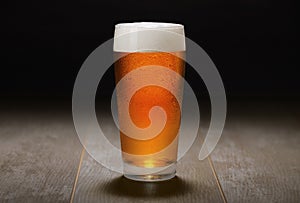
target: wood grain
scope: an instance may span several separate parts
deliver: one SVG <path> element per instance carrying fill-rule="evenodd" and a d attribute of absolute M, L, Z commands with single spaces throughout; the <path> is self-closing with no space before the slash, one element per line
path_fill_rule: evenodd
<path fill-rule="evenodd" d="M 1 111 L 0 126 L 0 202 L 68 202 L 70 197 L 80 156 L 81 146 L 76 135 L 73 125 L 71 114 L 61 112 L 55 110 L 43 109 L 45 110 L 33 111 L 28 110 L 24 111 L 12 110 Z"/>
<path fill-rule="evenodd" d="M 202 161 L 197 160 L 199 146 L 197 146 L 198 140 L 196 144 L 178 164 L 177 167 L 177 177 L 168 181 L 156 183 L 149 183 L 137 182 L 126 179 L 120 174 L 111 171 L 105 168 L 92 159 L 86 152 L 81 167 L 73 202 L 155 202 L 224 202 L 218 188 L 215 178 L 208 162 L 208 160 Z M 112 129 L 110 133 L 118 133 Z M 105 125 L 107 129 L 109 125 Z M 106 129 L 106 133 L 110 130 Z"/>
<path fill-rule="evenodd" d="M 217 147 L 212 155 L 212 159 L 218 176 L 228 202 L 299 202 L 300 197 L 300 120 L 299 107 L 292 104 L 280 104 L 274 105 L 255 103 L 246 103 L 231 113 L 227 120 L 226 128 Z"/>
<path fill-rule="evenodd" d="M 297 102 L 279 104 L 243 103 L 230 104 L 226 126 L 220 141 L 210 158 L 203 161 L 196 160 L 201 142 L 199 138 L 188 153 L 178 164 L 177 177 L 169 181 L 158 183 L 144 183 L 127 180 L 120 174 L 112 172 L 97 163 L 83 150 L 81 163 L 80 158 L 82 149 L 75 132 L 72 120 L 71 114 L 62 110 L 44 109 L 36 111 L 13 109 L 8 110 L 0 105 L 0 202 L 143 202 L 227 202 L 296 202 L 300 201 L 300 110 Z M 117 146 L 118 135 L 113 126 L 104 122 L 103 129 L 106 133 L 114 135 L 109 137 L 110 141 Z M 208 123 L 202 122 L 206 126 L 201 128 L 201 135 L 204 135 Z M 78 171 L 78 178 L 75 185 L 76 174 Z M 72 197 L 72 187 L 74 192 Z"/>

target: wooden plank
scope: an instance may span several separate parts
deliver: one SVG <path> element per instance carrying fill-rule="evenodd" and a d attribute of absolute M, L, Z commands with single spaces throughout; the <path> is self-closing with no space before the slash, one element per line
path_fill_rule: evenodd
<path fill-rule="evenodd" d="M 85 154 L 83 159 L 77 184 L 73 199 L 73 202 L 123 202 L 121 203 L 132 202 L 223 202 L 223 200 L 209 164 L 208 160 L 200 161 L 196 159 L 199 151 L 199 142 L 197 141 L 196 145 L 192 147 L 185 157 L 177 164 L 177 177 L 169 181 L 156 183 L 149 183 L 137 182 L 126 179 L 120 174 L 111 171 L 105 168 L 95 161 L 86 153 Z M 110 133 L 118 133 L 112 126 L 107 124 L 105 128 L 111 128 Z M 103 130 L 109 133 L 109 129 Z"/>
<path fill-rule="evenodd" d="M 288 103 L 282 104 L 278 103 L 272 104 L 250 103 L 241 103 L 239 108 L 229 113 L 226 128 L 221 139 L 212 155 L 212 159 L 222 187 L 228 201 L 229 202 L 300 202 L 300 196 L 300 122 L 299 105 Z"/>
<path fill-rule="evenodd" d="M 0 120 L 0 202 L 69 202 L 79 160 L 80 154 L 82 148 L 77 137 L 72 121 L 71 113 L 50 108 L 46 108 L 36 111 L 28 109 L 24 111 L 19 109 L 2 110 Z"/>

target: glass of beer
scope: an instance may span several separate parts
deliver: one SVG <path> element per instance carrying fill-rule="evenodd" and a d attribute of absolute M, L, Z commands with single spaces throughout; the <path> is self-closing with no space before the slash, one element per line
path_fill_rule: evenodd
<path fill-rule="evenodd" d="M 140 23 L 123 23 L 115 25 L 114 46 L 114 52 L 116 59 L 114 66 L 115 74 L 117 101 L 118 115 L 123 164 L 124 176 L 130 179 L 140 181 L 159 181 L 171 179 L 175 176 L 178 147 L 178 140 L 181 118 L 181 109 L 183 85 L 183 80 L 185 69 L 185 61 L 183 60 L 185 52 L 185 47 L 184 26 L 180 24 L 168 23 L 138 22 Z"/>

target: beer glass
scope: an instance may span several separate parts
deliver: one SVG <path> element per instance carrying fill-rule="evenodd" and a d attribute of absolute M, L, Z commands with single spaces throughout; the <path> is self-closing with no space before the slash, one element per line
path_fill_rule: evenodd
<path fill-rule="evenodd" d="M 179 24 L 167 23 L 139 22 L 141 23 L 123 23 L 115 25 L 114 46 L 114 53 L 117 60 L 114 64 L 116 87 L 118 115 L 123 164 L 124 176 L 130 179 L 141 181 L 160 181 L 170 179 L 174 177 L 176 172 L 176 165 L 178 146 L 178 138 L 180 126 L 181 114 L 181 108 L 183 85 L 183 80 L 185 69 L 185 63 L 183 59 L 185 52 L 185 47 L 184 26 Z"/>

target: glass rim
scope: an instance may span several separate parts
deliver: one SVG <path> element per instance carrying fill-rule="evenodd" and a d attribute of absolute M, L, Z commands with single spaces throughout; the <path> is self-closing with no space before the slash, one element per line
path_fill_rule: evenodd
<path fill-rule="evenodd" d="M 176 23 L 158 22 L 134 22 L 130 23 L 119 23 L 115 25 L 115 27 L 116 29 L 121 28 L 133 28 L 150 29 L 184 29 L 184 25 Z"/>

